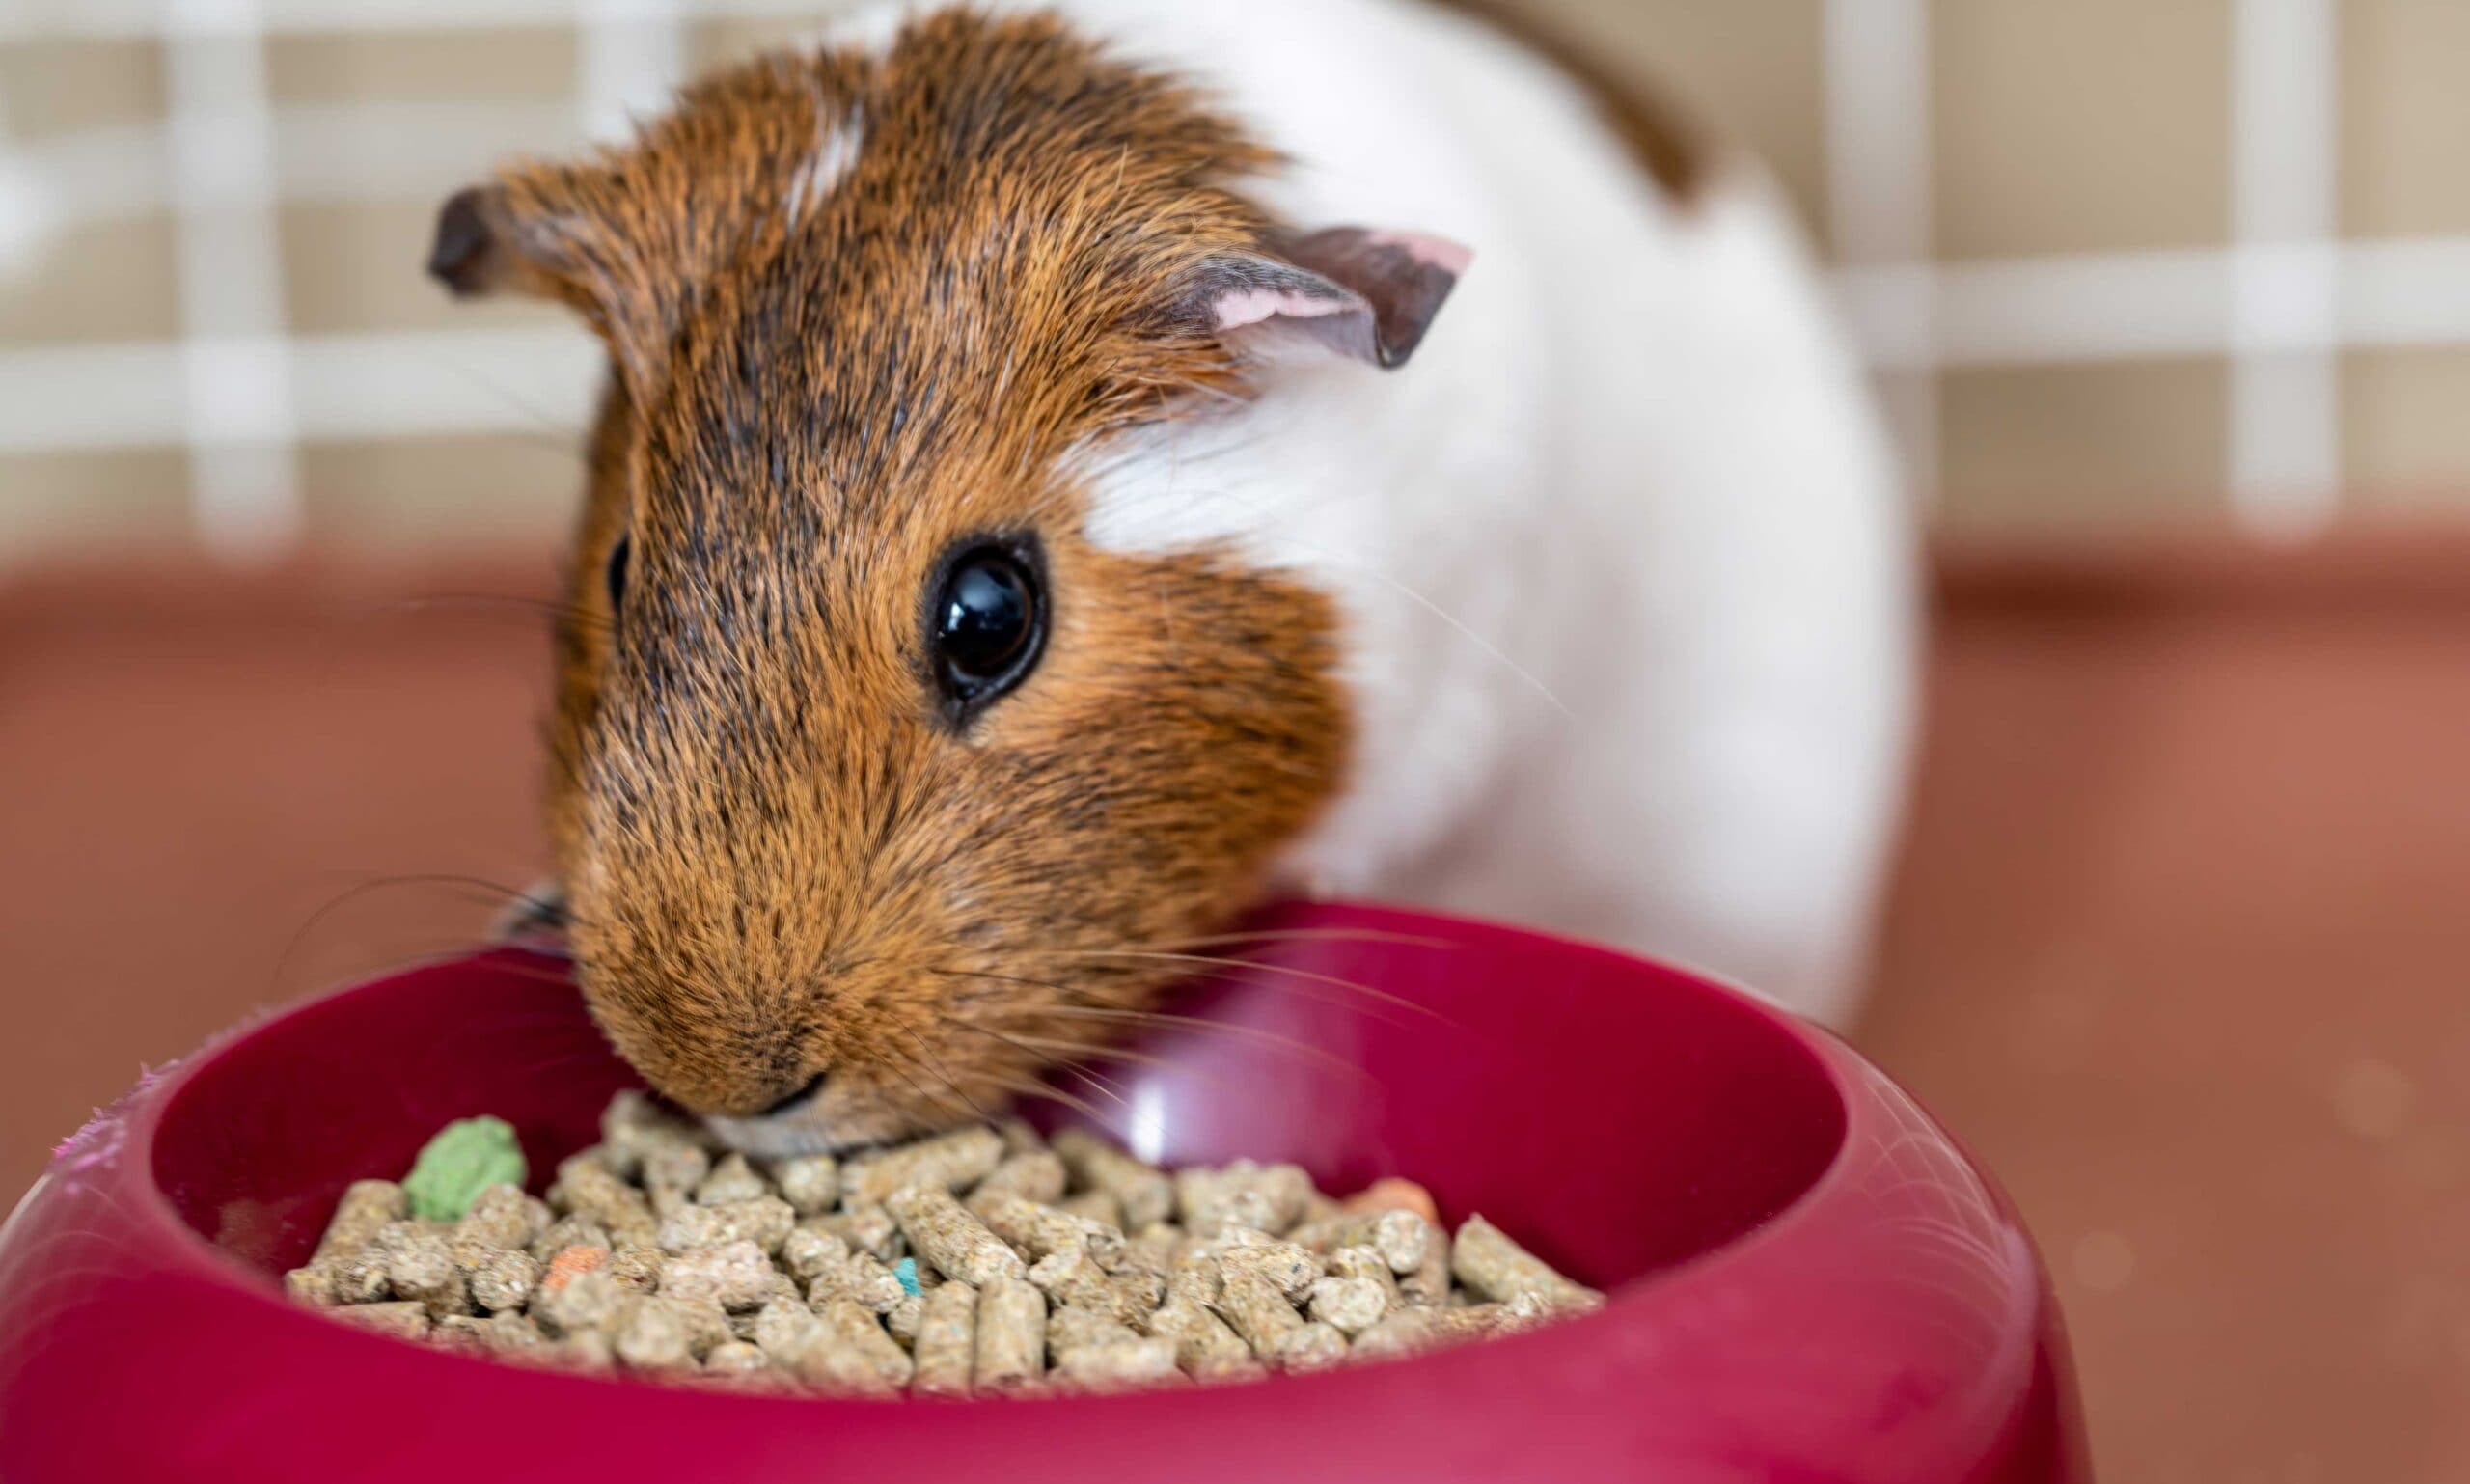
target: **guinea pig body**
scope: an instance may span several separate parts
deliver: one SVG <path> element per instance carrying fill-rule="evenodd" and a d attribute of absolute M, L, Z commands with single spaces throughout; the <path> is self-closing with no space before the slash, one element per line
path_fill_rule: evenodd
<path fill-rule="evenodd" d="M 1264 568 L 1298 573 L 1338 602 L 1358 743 L 1344 793 L 1280 864 L 1303 889 L 1402 899 L 1524 921 L 1693 963 L 1829 1021 L 1850 1015 L 1902 795 L 1917 649 L 1909 518 L 1859 371 L 1833 327 L 1788 206 L 1751 160 L 1715 157 L 1681 199 L 1643 171 L 1572 79 L 1459 16 L 1402 0 L 1070 0 L 1066 12 L 1142 55 L 1175 59 L 1227 93 L 1237 112 L 1299 164 L 1262 187 L 1281 216 L 1409 223 L 1474 246 L 1477 257 L 1407 372 L 1382 378 L 1335 362 L 1287 369 L 1241 419 L 1167 426 L 1096 483 L 1091 530 L 1102 544 L 1161 551 L 1228 543 Z"/>
<path fill-rule="evenodd" d="M 1141 1023 L 1157 988 L 1254 901 L 1283 889 L 1386 896 L 1523 921 L 1700 964 L 1822 1016 L 1848 1010 L 1900 792 L 1914 646 L 1905 514 L 1856 369 L 1831 329 L 1786 207 L 1747 161 L 1651 174 L 1566 76 L 1464 18 L 1405 0 L 1070 0 L 862 18 L 816 51 L 776 54 L 697 85 L 631 145 L 572 165 L 520 165 L 447 206 L 430 265 L 460 292 L 531 291 L 573 306 L 609 345 L 611 370 L 562 631 L 550 795 L 563 920 L 588 1003 L 617 1047 L 661 1089 L 757 1153 L 841 1146 L 966 1116 Z"/>

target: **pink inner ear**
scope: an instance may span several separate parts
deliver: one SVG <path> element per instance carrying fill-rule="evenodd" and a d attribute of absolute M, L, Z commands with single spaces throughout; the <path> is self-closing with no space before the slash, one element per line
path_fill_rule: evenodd
<path fill-rule="evenodd" d="M 1276 317 L 1309 318 L 1343 313 L 1353 307 L 1346 299 L 1308 295 L 1289 289 L 1258 288 L 1232 291 L 1221 296 L 1214 303 L 1218 330 L 1224 331 L 1258 324 Z"/>
<path fill-rule="evenodd" d="M 1462 276 L 1471 261 L 1473 254 L 1470 248 L 1442 237 L 1411 232 L 1376 232 L 1367 234 L 1364 240 L 1368 246 L 1398 248 L 1417 262 L 1436 267 L 1454 276 Z"/>

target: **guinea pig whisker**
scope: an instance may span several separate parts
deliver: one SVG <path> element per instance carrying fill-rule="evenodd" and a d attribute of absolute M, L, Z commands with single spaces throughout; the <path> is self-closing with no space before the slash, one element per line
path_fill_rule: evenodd
<path fill-rule="evenodd" d="M 1060 996 L 1070 997 L 1080 992 L 1076 987 L 1060 981 L 980 971 L 960 970 L 929 965 L 923 967 L 923 972 L 948 977 L 972 979 L 1046 990 Z"/>
<path fill-rule="evenodd" d="M 952 1106 L 948 1096 L 939 1096 L 931 1092 L 909 1072 L 900 1059 L 892 1059 L 884 1063 L 915 1091 L 922 1102 L 948 1107 Z M 963 1097 L 962 1104 L 982 1118 L 986 1115 L 972 1102 Z M 949 1093 L 957 1093 L 958 1088 L 949 1088 L 947 1084 Z"/>
<path fill-rule="evenodd" d="M 1351 991 L 1385 1003 L 1429 1017 L 1439 1018 L 1432 1010 L 1401 997 L 1351 980 L 1274 963 L 1222 956 L 1133 949 L 1061 949 L 1024 956 L 1154 961 L 1204 967 L 1257 971 L 1266 974 L 1282 975 L 1301 981 Z"/>
<path fill-rule="evenodd" d="M 1376 929 L 1330 928 L 1271 930 L 1226 933 L 1156 945 L 1158 948 L 1182 951 L 1204 948 L 1235 946 L 1254 943 L 1332 941 L 1444 948 L 1459 947 L 1452 941 Z"/>
<path fill-rule="evenodd" d="M 1117 1102 L 1129 1106 L 1119 1085 L 1073 1058 L 1088 1056 L 1091 1049 L 1084 1045 L 1044 1038 L 1016 1038 L 981 1025 L 954 1020 L 952 1024 L 1003 1042 L 1029 1055 L 1033 1061 L 1043 1063 L 1055 1070 L 1078 1076 Z M 1041 1047 L 1068 1053 L 1064 1059 L 1056 1059 L 1047 1056 Z"/>
<path fill-rule="evenodd" d="M 576 428 L 501 379 L 464 358 L 433 350 L 421 357 L 437 368 L 449 371 L 507 404 L 534 426 L 516 431 L 521 441 L 542 448 L 552 449 L 580 462 L 585 458 L 585 450 Z"/>
<path fill-rule="evenodd" d="M 919 1047 L 919 1054 L 927 1068 L 948 1088 L 962 1099 L 982 1121 L 991 1122 L 996 1121 L 931 1056 L 924 1038 L 912 1030 L 904 1031 Z"/>
<path fill-rule="evenodd" d="M 1058 1071 L 1079 1078 L 1094 1090 L 1102 1094 L 1118 1107 L 1129 1113 L 1132 1105 L 1120 1086 L 1084 1066 L 1069 1063 L 1062 1063 L 1057 1066 Z"/>
<path fill-rule="evenodd" d="M 1084 1076 L 1095 1075 L 1087 1063 L 1092 1060 L 1101 1063 L 1119 1062 L 1152 1068 L 1203 1083 L 1215 1088 L 1231 1092 L 1237 1089 L 1237 1080 L 1217 1069 L 1194 1066 L 1185 1060 L 1111 1045 L 1090 1046 L 1077 1042 L 1030 1036 L 1014 1037 L 999 1036 L 1026 1050 L 1048 1048 L 1065 1055 L 1053 1064 Z M 970 1024 L 967 1029 L 997 1035 L 982 1025 Z"/>
<path fill-rule="evenodd" d="M 347 904 L 379 891 L 414 887 L 453 887 L 488 893 L 491 900 L 535 904 L 528 893 L 479 876 L 449 872 L 429 872 L 378 877 L 351 886 L 314 909 L 288 939 L 270 974 L 270 984 L 278 991 L 305 939 L 333 914 Z"/>
<path fill-rule="evenodd" d="M 1352 1077 L 1362 1077 L 1361 1069 L 1321 1047 L 1259 1028 L 1167 1012 L 1107 1008 L 1094 1006 L 1062 1006 L 1046 1009 L 1023 1009 L 1019 1014 L 1084 1019 L 1167 1030 L 1186 1030 L 1249 1039 L 1284 1050 Z"/>
<path fill-rule="evenodd" d="M 1350 1077 L 1362 1077 L 1361 1069 L 1317 1046 L 1260 1028 L 1166 1011 L 1086 1004 L 1060 1004 L 1045 1006 L 1022 1006 L 1000 1014 L 1022 1019 L 1079 1019 L 1130 1027 L 1181 1030 L 1237 1037 L 1282 1049 Z M 921 965 L 923 972 L 950 976 L 988 980 L 1048 990 L 1066 995 L 1074 993 L 1074 987 L 1056 981 L 1025 976 Z M 1112 1048 L 1094 1048 L 1095 1054 L 1134 1059 Z"/>
<path fill-rule="evenodd" d="M 1109 1125 L 1106 1112 L 1087 1100 L 1048 1084 L 1032 1080 L 990 1076 L 985 1079 L 987 1086 L 1023 1097 L 1054 1101 L 1076 1111 L 1102 1127 Z"/>
<path fill-rule="evenodd" d="M 1113 1046 L 1097 1046 L 1058 1038 L 1029 1035 L 1014 1036 L 978 1024 L 956 1022 L 972 1031 L 994 1036 L 1028 1051 L 1060 1054 L 1068 1058 L 1087 1058 L 1099 1061 L 1119 1061 L 1171 1070 L 1181 1064 L 1171 1058 Z M 1035 1011 L 1024 1011 L 1028 1015 L 1035 1015 Z"/>

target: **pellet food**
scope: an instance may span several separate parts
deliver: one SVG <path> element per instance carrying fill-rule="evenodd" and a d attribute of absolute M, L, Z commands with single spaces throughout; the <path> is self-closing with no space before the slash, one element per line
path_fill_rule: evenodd
<path fill-rule="evenodd" d="M 1402 1355 L 1508 1333 L 1598 1306 L 1604 1296 L 1560 1274 L 1477 1214 L 1450 1231 L 1423 1188 L 1391 1176 L 1342 1198 L 1319 1191 L 1299 1166 L 1243 1161 L 1165 1172 L 1084 1129 L 1057 1134 L 1050 1148 L 1020 1122 L 969 1127 L 855 1155 L 759 1160 L 719 1150 L 708 1134 L 639 1093 L 622 1093 L 602 1117 L 603 1141 L 562 1161 L 542 1200 L 508 1181 L 476 1185 L 473 1169 L 517 1174 L 525 1166 L 495 1119 L 450 1126 L 404 1184 L 363 1179 L 347 1190 L 312 1259 L 285 1278 L 293 1299 L 376 1332 L 508 1360 L 772 1392 L 942 1398 L 1050 1395 L 1244 1381 Z"/>

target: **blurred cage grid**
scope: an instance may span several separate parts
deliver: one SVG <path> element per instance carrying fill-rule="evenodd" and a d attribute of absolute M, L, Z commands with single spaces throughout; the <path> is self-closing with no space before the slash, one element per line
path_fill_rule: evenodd
<path fill-rule="evenodd" d="M 1768 158 L 1802 207 L 1879 379 L 1921 498 L 1942 533 L 2032 539 L 2187 523 L 2290 536 L 2354 515 L 2443 509 L 2470 487 L 2470 180 L 2456 154 L 2470 128 L 2470 3 L 2421 0 L 1504 0 L 1623 69 L 1670 88 Z M 594 355 L 581 333 L 535 306 L 452 306 L 418 272 L 436 201 L 511 153 L 563 151 L 619 131 L 680 78 L 759 46 L 814 35 L 833 0 L 0 0 L 0 566 L 148 544 L 258 562 L 314 541 L 373 551 L 546 539 L 565 522 Z"/>

